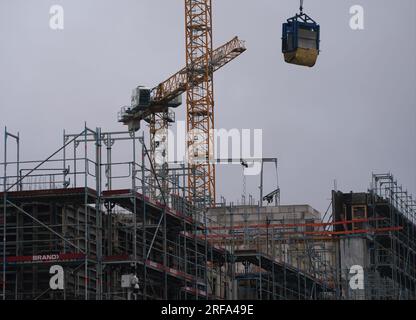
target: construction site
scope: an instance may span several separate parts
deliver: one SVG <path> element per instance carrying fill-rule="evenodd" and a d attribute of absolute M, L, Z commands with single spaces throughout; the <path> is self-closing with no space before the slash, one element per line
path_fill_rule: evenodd
<path fill-rule="evenodd" d="M 214 159 L 214 103 L 213 74 L 238 58 L 248 50 L 245 42 L 236 37 L 214 50 L 212 42 L 212 0 L 185 0 L 186 66 L 153 88 L 138 86 L 133 92 L 131 105 L 121 108 L 116 119 L 125 130 L 111 131 L 85 124 L 82 131 L 63 133 L 60 146 L 46 150 L 43 159 L 21 159 L 21 148 L 25 139 L 14 130 L 4 129 L 0 184 L 1 295 L 4 300 L 416 300 L 416 201 L 391 173 L 374 173 L 365 192 L 343 192 L 336 189 L 327 192 L 331 197 L 327 211 L 321 212 L 306 204 L 281 204 L 281 187 L 278 180 L 279 162 L 277 158 L 235 159 Z M 282 52 L 287 63 L 309 68 L 316 64 L 320 50 L 320 25 L 304 13 L 302 0 L 300 13 L 283 24 Z M 258 199 L 244 194 L 237 204 L 218 196 L 216 189 L 216 166 L 233 162 L 245 169 L 256 163 L 261 167 Z M 174 110 L 185 104 L 186 109 L 187 161 L 169 162 L 168 129 L 176 121 Z M 56 288 L 51 287 L 52 266 L 63 271 L 63 283 Z M 350 284 L 357 266 L 363 269 L 362 284 L 355 287 Z M 272 190 L 265 189 L 263 181 L 265 176 L 277 180 Z"/>

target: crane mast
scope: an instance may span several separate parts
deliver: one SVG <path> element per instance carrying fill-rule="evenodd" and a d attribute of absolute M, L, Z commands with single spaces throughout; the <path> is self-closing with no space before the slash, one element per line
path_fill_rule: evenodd
<path fill-rule="evenodd" d="M 186 42 L 187 91 L 187 141 L 188 161 L 191 166 L 188 173 L 188 191 L 189 199 L 192 203 L 209 205 L 215 203 L 215 197 L 216 193 L 215 186 L 214 145 L 213 131 L 214 127 L 214 103 L 213 70 L 211 65 L 213 49 L 212 30 L 212 0 L 185 0 Z M 202 81 L 196 81 L 202 77 Z"/>

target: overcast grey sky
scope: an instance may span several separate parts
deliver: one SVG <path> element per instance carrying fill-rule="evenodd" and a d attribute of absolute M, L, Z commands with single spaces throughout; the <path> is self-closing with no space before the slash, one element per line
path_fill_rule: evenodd
<path fill-rule="evenodd" d="M 285 64 L 281 54 L 281 23 L 298 11 L 298 0 L 214 0 L 214 41 L 216 47 L 237 35 L 247 41 L 248 52 L 215 75 L 216 126 L 220 128 L 262 128 L 264 132 L 264 156 L 279 158 L 280 183 L 283 204 L 309 204 L 322 211 L 328 206 L 334 179 L 338 181 L 338 188 L 345 191 L 365 191 L 369 184 L 371 173 L 391 171 L 412 193 L 416 195 L 416 128 L 416 0 L 305 0 L 305 11 L 321 24 L 321 54 L 315 68 L 309 69 Z M 129 103 L 132 88 L 139 84 L 154 86 L 184 65 L 184 0 L 0 0 L 0 126 L 22 134 L 22 155 L 24 159 L 44 158 L 62 143 L 62 129 L 79 132 L 86 120 L 91 127 L 101 126 L 107 130 L 124 129 L 115 119 L 120 107 Z M 231 201 L 237 200 L 242 192 L 241 167 L 219 167 L 217 174 L 217 191 Z M 53 32 L 49 27 L 49 7 L 54 4 L 63 5 L 65 12 L 65 30 Z M 352 31 L 349 26 L 349 8 L 357 3 L 365 8 L 365 31 Z M 247 191 L 257 196 L 258 179 L 249 178 Z M 177 113 L 177 119 L 184 119 L 185 109 L 183 105 Z M 272 190 L 269 176 L 265 192 Z"/>

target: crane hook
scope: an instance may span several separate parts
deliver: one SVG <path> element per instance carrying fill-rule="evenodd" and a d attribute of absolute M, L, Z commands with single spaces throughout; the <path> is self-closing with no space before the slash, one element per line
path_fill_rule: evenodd
<path fill-rule="evenodd" d="M 303 8 L 304 0 L 300 0 L 300 14 L 303 14 Z"/>

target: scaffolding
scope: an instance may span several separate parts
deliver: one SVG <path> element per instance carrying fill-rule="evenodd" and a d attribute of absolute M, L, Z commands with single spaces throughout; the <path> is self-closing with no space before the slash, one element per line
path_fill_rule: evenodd
<path fill-rule="evenodd" d="M 79 134 L 63 133 L 62 146 L 44 160 L 24 161 L 20 159 L 20 137 L 5 130 L 5 143 L 3 167 L 0 226 L 1 284 L 3 299 L 29 300 L 48 299 L 119 300 L 171 299 L 175 300 L 208 299 L 308 300 L 327 299 L 416 299 L 415 240 L 415 201 L 390 174 L 373 176 L 371 189 L 366 193 L 343 193 L 333 191 L 333 199 L 324 216 L 307 205 L 284 206 L 280 204 L 280 188 L 263 198 L 263 169 L 261 173 L 260 201 L 256 202 L 251 194 L 246 204 L 246 189 L 243 181 L 244 196 L 240 204 L 227 203 L 225 199 L 214 205 L 209 201 L 203 204 L 189 198 L 194 192 L 188 188 L 189 174 L 200 174 L 184 163 L 170 164 L 168 173 L 155 168 L 145 142 L 145 136 L 130 132 L 106 132 L 98 128 L 93 130 L 85 126 Z M 362 265 L 365 271 L 364 290 L 352 290 L 349 284 L 352 264 Z M 50 270 L 56 264 L 64 269 L 64 290 L 50 289 Z M 16 143 L 16 158 L 11 160 L 9 138 Z M 265 200 L 270 206 L 262 206 Z"/>
<path fill-rule="evenodd" d="M 416 202 L 412 197 L 395 179 L 392 174 L 373 174 L 371 187 L 368 193 L 352 193 L 348 194 L 334 193 L 336 219 L 363 219 L 348 226 L 338 224 L 337 229 L 354 233 L 347 239 L 340 240 L 345 246 L 346 240 L 357 249 L 354 257 L 347 253 L 343 254 L 345 261 L 358 262 L 363 267 L 365 276 L 364 281 L 364 288 L 360 290 L 351 290 L 348 283 L 349 275 L 348 264 L 341 263 L 340 268 L 342 290 L 346 299 L 397 300 L 416 300 L 416 262 L 415 258 L 416 248 L 415 238 L 416 222 Z"/>
<path fill-rule="evenodd" d="M 295 214 L 290 218 L 285 210 L 312 209 L 307 206 L 285 206 L 263 207 L 253 204 L 252 197 L 249 205 L 230 205 L 222 208 L 210 209 L 209 214 L 215 217 L 216 225 L 208 225 L 210 241 L 230 252 L 233 259 L 232 277 L 235 281 L 236 299 L 263 300 L 305 300 L 332 299 L 336 298 L 335 286 L 336 272 L 334 257 L 335 257 L 333 239 L 330 234 L 319 236 L 320 233 L 324 233 L 324 227 L 329 224 L 323 224 L 318 216 L 312 221 L 308 220 Z"/>
<path fill-rule="evenodd" d="M 7 142 L 5 146 L 4 175 L 2 179 L 3 190 L 0 195 L 3 200 L 1 226 L 2 250 L 2 279 L 3 299 L 204 299 L 213 298 L 208 278 L 214 272 L 223 273 L 222 269 L 227 255 L 223 250 L 212 246 L 203 238 L 206 233 L 206 218 L 204 209 L 195 208 L 184 199 L 193 192 L 186 189 L 185 183 L 187 167 L 172 168 L 168 179 L 169 191 L 161 187 L 157 171 L 153 168 L 143 136 L 137 136 L 131 132 L 104 132 L 99 128 L 92 130 L 86 126 L 80 134 L 63 134 L 63 146 L 43 161 L 7 161 Z M 65 290 L 55 292 L 49 288 L 49 267 L 54 264 L 62 265 L 65 270 Z M 140 290 L 120 287 L 121 276 L 131 274 L 139 278 Z M 130 161 L 114 161 L 115 157 L 123 151 L 123 145 L 131 154 Z M 161 197 L 152 199 L 154 185 L 148 185 L 147 181 L 155 181 Z M 11 135 L 6 130 L 6 138 Z"/>

